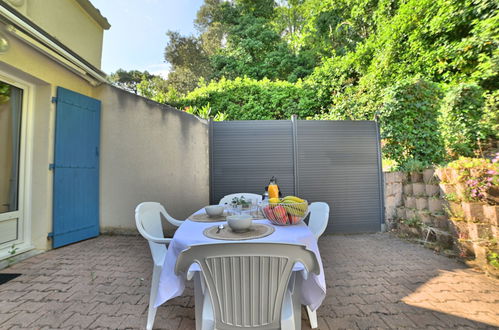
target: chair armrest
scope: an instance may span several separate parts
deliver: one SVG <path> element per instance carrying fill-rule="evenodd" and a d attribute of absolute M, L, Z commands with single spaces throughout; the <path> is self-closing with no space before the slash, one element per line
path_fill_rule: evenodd
<path fill-rule="evenodd" d="M 170 217 L 168 217 L 166 218 L 169 223 L 177 227 L 179 227 L 184 221 L 174 219 Z"/>
<path fill-rule="evenodd" d="M 150 237 L 152 238 L 147 240 L 149 241 L 160 244 L 169 244 L 171 242 L 172 238 L 158 238 Z"/>
<path fill-rule="evenodd" d="M 160 244 L 168 244 L 171 242 L 172 238 L 165 238 L 155 237 L 148 234 L 145 230 L 139 230 L 142 236 L 148 240 L 150 242 L 152 242 Z"/>

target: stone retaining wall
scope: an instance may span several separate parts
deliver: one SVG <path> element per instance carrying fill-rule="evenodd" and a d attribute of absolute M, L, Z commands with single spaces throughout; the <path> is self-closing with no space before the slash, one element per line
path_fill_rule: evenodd
<path fill-rule="evenodd" d="M 492 252 L 498 252 L 497 242 L 499 235 L 499 206 L 473 202 L 467 202 L 447 201 L 445 197 L 453 195 L 463 189 L 464 184 L 457 182 L 458 173 L 451 172 L 447 169 L 440 170 L 435 174 L 435 169 L 427 169 L 422 172 L 407 173 L 403 172 L 384 172 L 385 184 L 385 221 L 388 229 L 402 235 L 414 238 L 440 250 L 454 251 L 456 255 L 470 260 L 474 259 L 475 264 L 492 274 L 497 275 L 498 270 L 488 264 L 487 257 Z"/>

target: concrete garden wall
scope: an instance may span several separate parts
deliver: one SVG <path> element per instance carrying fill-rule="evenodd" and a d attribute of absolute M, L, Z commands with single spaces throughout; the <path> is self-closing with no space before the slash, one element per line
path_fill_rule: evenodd
<path fill-rule="evenodd" d="M 100 86 L 95 96 L 102 101 L 101 127 L 100 220 L 102 232 L 126 232 L 135 231 L 134 208 L 143 201 L 154 201 L 162 203 L 171 215 L 183 220 L 194 211 L 209 203 L 209 146 L 208 125 L 206 121 L 166 105 L 157 103 L 121 90 L 112 86 Z"/>

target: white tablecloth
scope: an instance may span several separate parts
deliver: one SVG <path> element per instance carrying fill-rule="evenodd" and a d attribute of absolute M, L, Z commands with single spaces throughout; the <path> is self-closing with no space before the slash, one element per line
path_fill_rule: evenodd
<path fill-rule="evenodd" d="M 203 235 L 203 230 L 208 227 L 218 225 L 225 222 L 219 222 L 205 223 L 186 220 L 177 230 L 169 246 L 160 278 L 159 289 L 155 304 L 156 307 L 175 297 L 182 295 L 185 287 L 185 275 L 176 275 L 174 270 L 177 258 L 181 252 L 190 246 L 196 244 L 209 244 L 216 243 L 229 244 L 236 241 L 224 241 L 208 238 Z M 316 240 L 314 236 L 305 223 L 289 226 L 275 226 L 275 232 L 264 238 L 242 241 L 245 242 L 273 242 L 297 244 L 302 244 L 315 253 L 319 262 L 320 268 L 320 275 L 311 274 L 302 282 L 301 299 L 302 304 L 307 305 L 313 310 L 317 309 L 320 306 L 326 295 L 326 286 L 322 262 Z M 269 220 L 264 219 L 262 220 L 254 220 L 254 222 L 271 224 Z M 203 209 L 195 213 L 205 212 Z"/>

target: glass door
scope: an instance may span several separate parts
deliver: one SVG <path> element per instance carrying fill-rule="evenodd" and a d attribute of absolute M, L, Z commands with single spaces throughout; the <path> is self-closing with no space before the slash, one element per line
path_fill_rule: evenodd
<path fill-rule="evenodd" d="M 22 151 L 21 142 L 23 98 L 23 89 L 17 87 L 0 80 L 0 250 L 22 242 L 24 237 L 24 231 L 22 201 L 22 186 L 23 176 L 21 175 L 22 163 Z"/>

